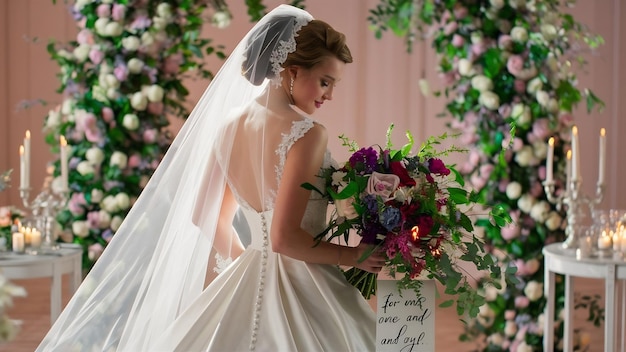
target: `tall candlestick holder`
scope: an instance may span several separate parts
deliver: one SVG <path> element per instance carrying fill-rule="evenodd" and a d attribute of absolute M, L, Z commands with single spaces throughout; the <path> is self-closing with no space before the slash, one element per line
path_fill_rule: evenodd
<path fill-rule="evenodd" d="M 566 249 L 575 249 L 579 248 L 579 241 L 580 235 L 577 231 L 585 217 L 584 206 L 588 207 L 588 211 L 592 211 L 594 207 L 602 201 L 604 194 L 605 188 L 604 184 L 599 182 L 596 187 L 595 197 L 591 197 L 584 195 L 580 190 L 582 183 L 581 179 L 571 180 L 565 192 L 558 195 L 556 193 L 556 183 L 553 181 L 545 181 L 543 184 L 546 195 L 549 202 L 556 205 L 557 210 L 565 209 L 567 213 L 567 223 L 565 231 L 566 238 L 562 245 Z"/>
<path fill-rule="evenodd" d="M 36 251 L 42 254 L 51 253 L 59 249 L 54 238 L 55 224 L 57 214 L 66 206 L 69 194 L 67 191 L 57 192 L 53 192 L 47 184 L 40 193 L 30 202 L 30 198 L 31 188 L 20 188 L 20 194 L 24 207 L 30 210 L 36 223 L 36 227 L 41 231 L 43 236 L 41 246 Z"/>

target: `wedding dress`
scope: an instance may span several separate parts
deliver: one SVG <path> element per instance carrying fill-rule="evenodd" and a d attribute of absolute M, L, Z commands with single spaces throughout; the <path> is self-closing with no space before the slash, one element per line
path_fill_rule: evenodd
<path fill-rule="evenodd" d="M 375 335 L 374 313 L 355 288 L 349 285 L 336 266 L 311 264 L 272 252 L 269 234 L 283 167 L 289 151 L 316 123 L 306 115 L 297 113 L 287 103 L 280 112 L 270 105 L 281 82 L 280 73 L 288 54 L 296 49 L 296 33 L 313 18 L 308 12 L 281 4 L 257 23 L 234 49 L 193 110 L 154 174 L 111 241 L 36 351 L 147 351 L 366 351 L 373 350 Z M 232 258 L 232 250 L 239 240 L 231 225 L 224 225 L 220 214 L 228 192 L 232 193 L 243 211 L 252 242 L 238 258 Z M 324 227 L 327 203 L 312 194 L 300 226 L 313 236 Z M 213 260 L 217 262 L 219 274 L 213 279 L 207 279 L 214 270 Z M 324 163 L 332 161 L 328 154 Z"/>

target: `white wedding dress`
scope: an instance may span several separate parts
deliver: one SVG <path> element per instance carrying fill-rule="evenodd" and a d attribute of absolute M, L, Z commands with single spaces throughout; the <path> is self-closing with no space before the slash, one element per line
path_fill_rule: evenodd
<path fill-rule="evenodd" d="M 160 338 L 155 346 L 165 351 L 329 351 L 373 351 L 375 340 L 375 314 L 357 290 L 348 283 L 337 266 L 310 264 L 273 252 L 269 235 L 273 211 L 256 212 L 245 200 L 237 196 L 251 232 L 251 243 L 244 252 L 217 277 Z M 312 192 L 301 226 L 312 235 L 321 232 L 326 226 L 327 202 L 320 198 L 319 194 Z M 278 160 L 284 163 L 289 147 L 313 126 L 312 120 L 305 118 L 301 121 L 294 122 L 290 132 L 282 134 L 283 139 L 277 150 Z M 328 152 L 323 163 L 328 166 L 332 160 Z M 281 171 L 283 165 L 278 165 L 277 172 Z"/>

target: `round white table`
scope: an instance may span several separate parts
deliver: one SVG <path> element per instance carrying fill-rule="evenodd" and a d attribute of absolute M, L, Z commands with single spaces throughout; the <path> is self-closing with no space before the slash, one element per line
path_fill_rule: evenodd
<path fill-rule="evenodd" d="M 555 284 L 555 274 L 561 274 L 565 276 L 564 335 L 564 351 L 573 351 L 572 321 L 574 305 L 573 300 L 574 295 L 572 277 L 605 279 L 605 322 L 604 343 L 606 352 L 619 350 L 624 351 L 624 337 L 622 333 L 617 334 L 621 339 L 621 349 L 617 348 L 616 344 L 617 313 L 620 313 L 622 327 L 626 316 L 625 312 L 626 294 L 625 289 L 621 290 L 621 304 L 617 301 L 618 291 L 617 280 L 626 280 L 626 260 L 619 258 L 605 258 L 597 257 L 576 259 L 575 250 L 563 248 L 562 243 L 554 243 L 544 247 L 543 252 L 545 260 L 544 268 L 545 274 L 544 292 L 547 302 L 545 313 L 544 336 L 544 351 L 552 352 L 554 345 Z"/>
<path fill-rule="evenodd" d="M 61 312 L 62 292 L 62 274 L 71 274 L 70 282 L 72 293 L 76 291 L 82 280 L 82 257 L 83 251 L 81 245 L 69 244 L 61 244 L 59 249 L 50 254 L 19 254 L 11 252 L 0 252 L 0 268 L 4 276 L 9 279 L 25 279 L 47 277 L 51 277 L 51 287 L 50 296 L 51 310 L 50 319 L 52 324 L 57 319 Z"/>

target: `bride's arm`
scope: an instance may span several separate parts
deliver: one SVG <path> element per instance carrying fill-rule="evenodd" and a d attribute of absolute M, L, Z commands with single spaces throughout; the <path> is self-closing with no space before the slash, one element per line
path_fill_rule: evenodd
<path fill-rule="evenodd" d="M 301 223 L 311 192 L 300 186 L 306 182 L 315 184 L 327 147 L 327 132 L 323 126 L 317 124 L 292 146 L 287 155 L 275 205 L 271 230 L 272 249 L 276 252 L 307 262 L 323 264 L 339 264 L 347 266 L 354 266 L 369 271 L 378 272 L 384 263 L 382 256 L 374 254 L 361 263 L 356 260 L 364 253 L 366 246 L 348 247 L 322 241 L 314 247 L 315 242 L 312 236 L 301 228 Z"/>

